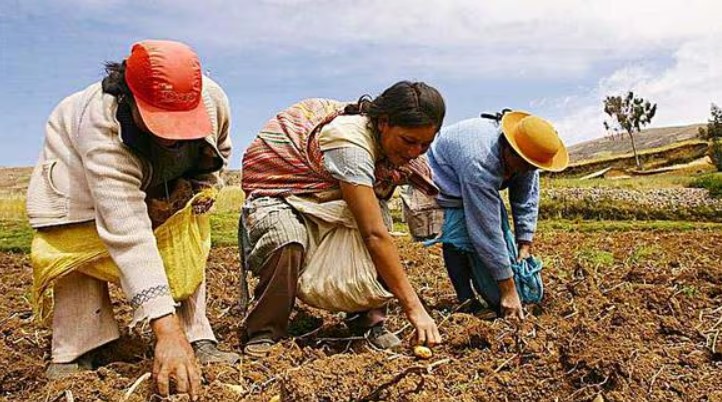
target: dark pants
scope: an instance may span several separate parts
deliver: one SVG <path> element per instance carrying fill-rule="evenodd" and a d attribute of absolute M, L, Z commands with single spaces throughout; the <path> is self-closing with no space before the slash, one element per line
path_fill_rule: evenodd
<path fill-rule="evenodd" d="M 267 261 L 258 272 L 259 282 L 255 289 L 254 294 L 256 304 L 249 313 L 246 320 L 246 331 L 247 339 L 269 339 L 275 341 L 287 336 L 289 318 L 295 303 L 297 286 L 304 257 L 304 250 L 301 245 L 293 243 L 282 247 L 271 254 Z"/>
<path fill-rule="evenodd" d="M 442 249 L 445 265 L 450 279 L 457 295 L 458 301 L 462 303 L 470 299 L 475 298 L 474 288 L 478 294 L 483 295 L 473 276 L 471 259 L 469 254 L 448 243 L 443 243 Z"/>

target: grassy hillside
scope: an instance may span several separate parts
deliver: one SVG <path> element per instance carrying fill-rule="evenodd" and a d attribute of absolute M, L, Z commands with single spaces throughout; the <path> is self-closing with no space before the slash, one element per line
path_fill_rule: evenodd
<path fill-rule="evenodd" d="M 630 139 L 626 135 L 611 137 L 607 136 L 600 138 L 583 142 L 569 147 L 570 157 L 572 163 L 576 163 L 590 160 L 608 158 L 621 155 L 631 153 L 632 149 Z M 645 129 L 635 136 L 635 142 L 639 151 L 655 148 L 664 147 L 676 143 L 698 138 L 699 128 L 705 126 L 702 124 L 695 124 L 691 125 Z"/>
<path fill-rule="evenodd" d="M 653 169 L 682 164 L 687 164 L 705 157 L 709 152 L 709 143 L 703 140 L 693 139 L 667 145 L 661 147 L 645 149 L 638 152 L 639 159 L 645 170 Z M 570 164 L 569 168 L 554 176 L 582 176 L 609 167 L 621 169 L 636 169 L 636 164 L 633 152 L 617 154 L 585 160 Z M 693 173 L 701 173 L 711 169 L 712 165 L 707 166 L 700 166 Z"/>

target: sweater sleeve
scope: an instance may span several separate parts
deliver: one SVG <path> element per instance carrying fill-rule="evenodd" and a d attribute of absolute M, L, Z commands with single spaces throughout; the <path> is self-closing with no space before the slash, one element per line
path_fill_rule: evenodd
<path fill-rule="evenodd" d="M 513 272 L 511 268 L 501 225 L 501 214 L 502 202 L 498 191 L 483 182 L 475 181 L 464 181 L 461 186 L 464 211 L 468 233 L 474 248 L 483 265 L 487 268 L 494 279 L 498 281 L 513 277 Z"/>
<path fill-rule="evenodd" d="M 532 242 L 536 228 L 539 204 L 539 172 L 536 170 L 517 175 L 509 184 L 509 197 L 512 215 L 514 220 L 515 234 L 517 241 L 523 241 Z"/>
<path fill-rule="evenodd" d="M 94 202 L 97 231 L 119 269 L 122 288 L 135 311 L 133 323 L 143 320 L 157 318 L 175 311 L 175 305 L 171 295 L 163 264 L 152 229 L 145 201 L 145 194 L 141 189 L 143 181 L 143 162 L 120 142 L 112 121 L 94 116 L 90 113 L 78 127 L 77 140 L 85 174 Z"/>

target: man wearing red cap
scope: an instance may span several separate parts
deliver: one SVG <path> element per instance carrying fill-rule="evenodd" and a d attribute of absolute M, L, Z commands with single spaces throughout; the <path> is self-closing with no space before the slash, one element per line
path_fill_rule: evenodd
<path fill-rule="evenodd" d="M 192 296 L 177 305 L 173 299 L 146 205 L 146 199 L 165 196 L 177 178 L 190 181 L 195 189 L 222 185 L 219 174 L 226 165 L 231 151 L 229 132 L 230 111 L 226 95 L 216 83 L 202 75 L 199 57 L 186 45 L 178 42 L 149 40 L 134 44 L 130 56 L 122 63 L 106 63 L 106 79 L 62 100 L 49 117 L 43 150 L 32 176 L 28 191 L 27 208 L 31 225 L 39 231 L 59 230 L 94 221 L 99 236 L 119 270 L 121 286 L 134 310 L 133 324 L 148 320 L 156 338 L 154 372 L 160 394 L 168 394 L 168 377 L 175 378 L 178 392 L 196 395 L 200 382 L 200 372 L 195 363 L 195 356 L 202 362 L 236 362 L 238 354 L 220 352 L 205 312 L 205 281 L 200 285 Z M 107 283 L 75 271 L 55 281 L 52 357 L 47 373 L 50 378 L 60 378 L 91 366 L 92 354 L 99 347 L 119 337 L 108 294 Z"/>

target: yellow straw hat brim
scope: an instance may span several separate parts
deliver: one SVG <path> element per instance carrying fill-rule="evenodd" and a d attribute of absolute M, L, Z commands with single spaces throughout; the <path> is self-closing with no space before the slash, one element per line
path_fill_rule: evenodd
<path fill-rule="evenodd" d="M 550 159 L 546 161 L 540 161 L 531 158 L 523 152 L 520 148 L 516 138 L 516 132 L 519 122 L 532 114 L 521 111 L 514 111 L 505 113 L 502 119 L 501 124 L 502 132 L 508 142 L 518 155 L 531 165 L 543 170 L 553 172 L 558 172 L 566 169 L 569 163 L 569 155 L 567 150 L 563 143 L 560 150 Z"/>

